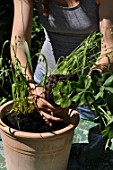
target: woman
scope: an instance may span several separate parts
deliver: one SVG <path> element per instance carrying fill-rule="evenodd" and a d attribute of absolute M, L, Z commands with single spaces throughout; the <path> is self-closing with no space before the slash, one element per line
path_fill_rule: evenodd
<path fill-rule="evenodd" d="M 53 69 L 59 57 L 68 55 L 70 53 L 91 33 L 95 31 L 100 31 L 103 35 L 103 39 L 101 47 L 101 53 L 99 62 L 97 63 L 98 67 L 93 69 L 98 69 L 103 72 L 107 72 L 108 59 L 101 57 L 105 50 L 109 51 L 113 51 L 113 37 L 111 31 L 113 32 L 113 0 L 53 0 L 36 0 L 36 5 L 39 13 L 40 21 L 44 28 L 45 34 L 45 41 L 41 51 L 45 56 L 48 62 L 49 70 L 50 71 Z M 13 46 L 15 43 L 15 37 L 16 35 L 16 42 L 20 42 L 21 48 L 24 48 L 23 43 L 26 39 L 30 48 L 31 42 L 31 38 L 32 22 L 34 2 L 33 0 L 14 0 L 14 18 L 11 42 Z M 41 114 L 48 120 L 53 120 L 60 121 L 61 119 L 54 116 L 61 110 L 58 110 L 46 101 L 41 97 L 37 100 L 37 106 L 40 110 Z M 43 62 L 40 62 L 37 67 L 34 74 L 34 80 L 39 84 L 42 78 L 45 73 L 45 66 Z M 22 65 L 25 66 L 26 64 L 26 57 L 22 50 L 17 49 L 17 55 Z M 32 88 L 32 92 L 37 95 L 41 96 L 42 93 L 42 88 L 40 87 L 35 88 L 33 83 L 29 84 Z M 27 69 L 27 79 L 33 81 L 33 76 L 29 66 Z M 81 112 L 86 115 L 90 111 L 86 108 L 82 108 L 78 108 L 79 112 Z M 110 69 L 113 70 L 113 59 L 112 55 L 109 57 L 111 65 Z M 11 54 L 13 61 L 14 59 L 13 52 L 11 49 Z M 18 38 L 18 34 L 20 38 Z"/>

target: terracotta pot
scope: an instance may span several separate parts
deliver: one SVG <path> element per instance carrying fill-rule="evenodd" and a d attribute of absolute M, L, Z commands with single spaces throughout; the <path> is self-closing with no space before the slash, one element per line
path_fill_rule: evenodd
<path fill-rule="evenodd" d="M 65 128 L 61 130 L 56 131 L 52 133 L 47 132 L 45 133 L 32 133 L 19 131 L 9 127 L 1 121 L 4 114 L 8 112 L 12 107 L 12 103 L 11 101 L 1 106 L 1 112 L 0 127 L 2 139 L 4 147 L 4 150 L 6 161 L 7 170 L 66 170 L 70 151 L 73 136 L 75 127 L 76 126 L 71 124 Z M 79 118 L 77 118 L 77 120 L 76 127 L 79 121 Z"/>

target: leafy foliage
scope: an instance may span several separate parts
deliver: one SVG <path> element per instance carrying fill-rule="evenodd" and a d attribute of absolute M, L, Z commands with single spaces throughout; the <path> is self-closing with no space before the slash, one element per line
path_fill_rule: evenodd
<path fill-rule="evenodd" d="M 94 121 L 98 122 L 103 136 L 108 136 L 108 140 L 106 146 L 107 147 L 109 146 L 111 138 L 113 138 L 113 134 L 112 130 L 113 126 L 113 103 L 112 105 L 113 97 L 113 74 L 112 72 L 102 73 L 98 71 L 94 70 L 92 70 L 92 65 L 96 65 L 95 63 L 100 55 L 101 51 L 100 50 L 100 42 L 102 38 L 102 37 L 101 33 L 93 33 L 93 34 L 87 37 L 70 55 L 65 58 L 64 58 L 57 63 L 55 70 L 53 70 L 52 74 L 77 74 L 79 78 L 77 81 L 72 81 L 58 82 L 56 86 L 53 90 L 53 94 L 55 103 L 63 108 L 72 107 L 74 103 L 75 106 L 80 106 L 84 105 L 88 106 L 93 110 L 94 110 L 97 117 Z M 90 73 L 91 77 L 87 76 L 84 74 L 87 69 Z M 106 57 L 110 54 L 106 52 L 107 53 L 102 56 Z M 109 69 L 109 59 L 108 57 L 108 71 Z"/>
<path fill-rule="evenodd" d="M 80 106 L 85 105 L 89 106 L 92 110 L 94 110 L 97 117 L 94 121 L 98 123 L 99 123 L 100 128 L 103 136 L 108 136 L 108 141 L 106 147 L 108 147 L 110 143 L 110 139 L 113 138 L 113 134 L 112 130 L 113 126 L 113 76 L 112 72 L 102 73 L 96 70 L 93 70 L 91 73 L 91 77 L 81 75 L 78 81 L 72 81 L 74 82 L 68 81 L 62 82 L 58 82 L 56 87 L 53 89 L 54 99 L 55 103 L 63 108 L 65 108 L 69 107 L 74 104 L 76 106 Z"/>
<path fill-rule="evenodd" d="M 100 54 L 100 43 L 102 38 L 102 34 L 100 33 L 95 32 L 91 34 L 77 47 L 75 49 L 71 54 L 63 58 L 59 59 L 54 70 L 50 73 L 53 74 L 73 74 L 77 73 L 79 75 L 84 74 L 87 68 L 88 69 L 90 70 L 92 65 L 96 63 L 95 62 L 99 56 Z"/>
<path fill-rule="evenodd" d="M 53 90 L 54 99 L 56 104 L 61 106 L 62 108 L 66 108 L 73 104 L 74 102 L 75 104 L 75 106 L 80 106 L 84 104 L 88 105 L 88 100 L 89 96 L 91 99 L 91 95 L 92 91 L 90 90 L 92 90 L 90 86 L 91 86 L 91 79 L 88 77 L 81 75 L 78 81 L 70 81 L 62 82 L 58 82 L 56 86 Z M 91 100 L 90 101 L 91 103 Z"/>

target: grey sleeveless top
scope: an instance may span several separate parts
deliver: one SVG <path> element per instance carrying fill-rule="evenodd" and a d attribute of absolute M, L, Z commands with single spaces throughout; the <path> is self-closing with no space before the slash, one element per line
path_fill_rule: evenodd
<path fill-rule="evenodd" d="M 58 5 L 53 1 L 55 0 L 50 0 L 49 5 L 50 11 L 51 11 L 49 15 L 47 16 L 43 16 L 42 12 L 42 8 L 40 2 L 40 0 L 36 0 L 36 6 L 38 10 L 40 19 L 40 22 L 44 28 L 45 34 L 45 41 L 42 47 L 41 52 L 46 58 L 48 63 L 49 71 L 50 71 L 54 68 L 55 64 L 59 57 L 64 56 L 64 57 L 70 54 L 90 33 L 100 30 L 99 29 L 98 7 L 95 0 L 81 0 L 79 5 L 70 8 L 68 7 L 63 7 Z M 44 62 L 40 62 L 35 72 L 35 76 L 37 73 L 37 69 L 39 69 L 44 75 L 45 71 L 45 66 Z"/>

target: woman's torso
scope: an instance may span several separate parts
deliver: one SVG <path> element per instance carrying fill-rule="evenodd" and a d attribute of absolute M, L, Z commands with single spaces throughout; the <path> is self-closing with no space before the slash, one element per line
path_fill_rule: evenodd
<path fill-rule="evenodd" d="M 45 32 L 45 41 L 41 51 L 44 55 L 46 58 L 48 62 L 49 70 L 51 70 L 54 68 L 55 64 L 59 57 L 69 55 L 86 37 L 91 33 L 99 30 L 98 7 L 96 3 L 96 0 L 81 0 L 79 4 L 77 6 L 69 8 L 70 7 L 64 7 L 57 4 L 54 0 L 50 0 L 49 5 L 50 11 L 51 11 L 49 15 L 45 16 L 44 16 L 42 11 L 42 7 L 39 0 L 37 0 L 36 4 L 39 14 L 40 19 L 40 23 L 43 25 Z M 40 67 L 43 73 L 45 72 L 45 67 L 43 63 L 44 62 L 40 63 Z"/>

